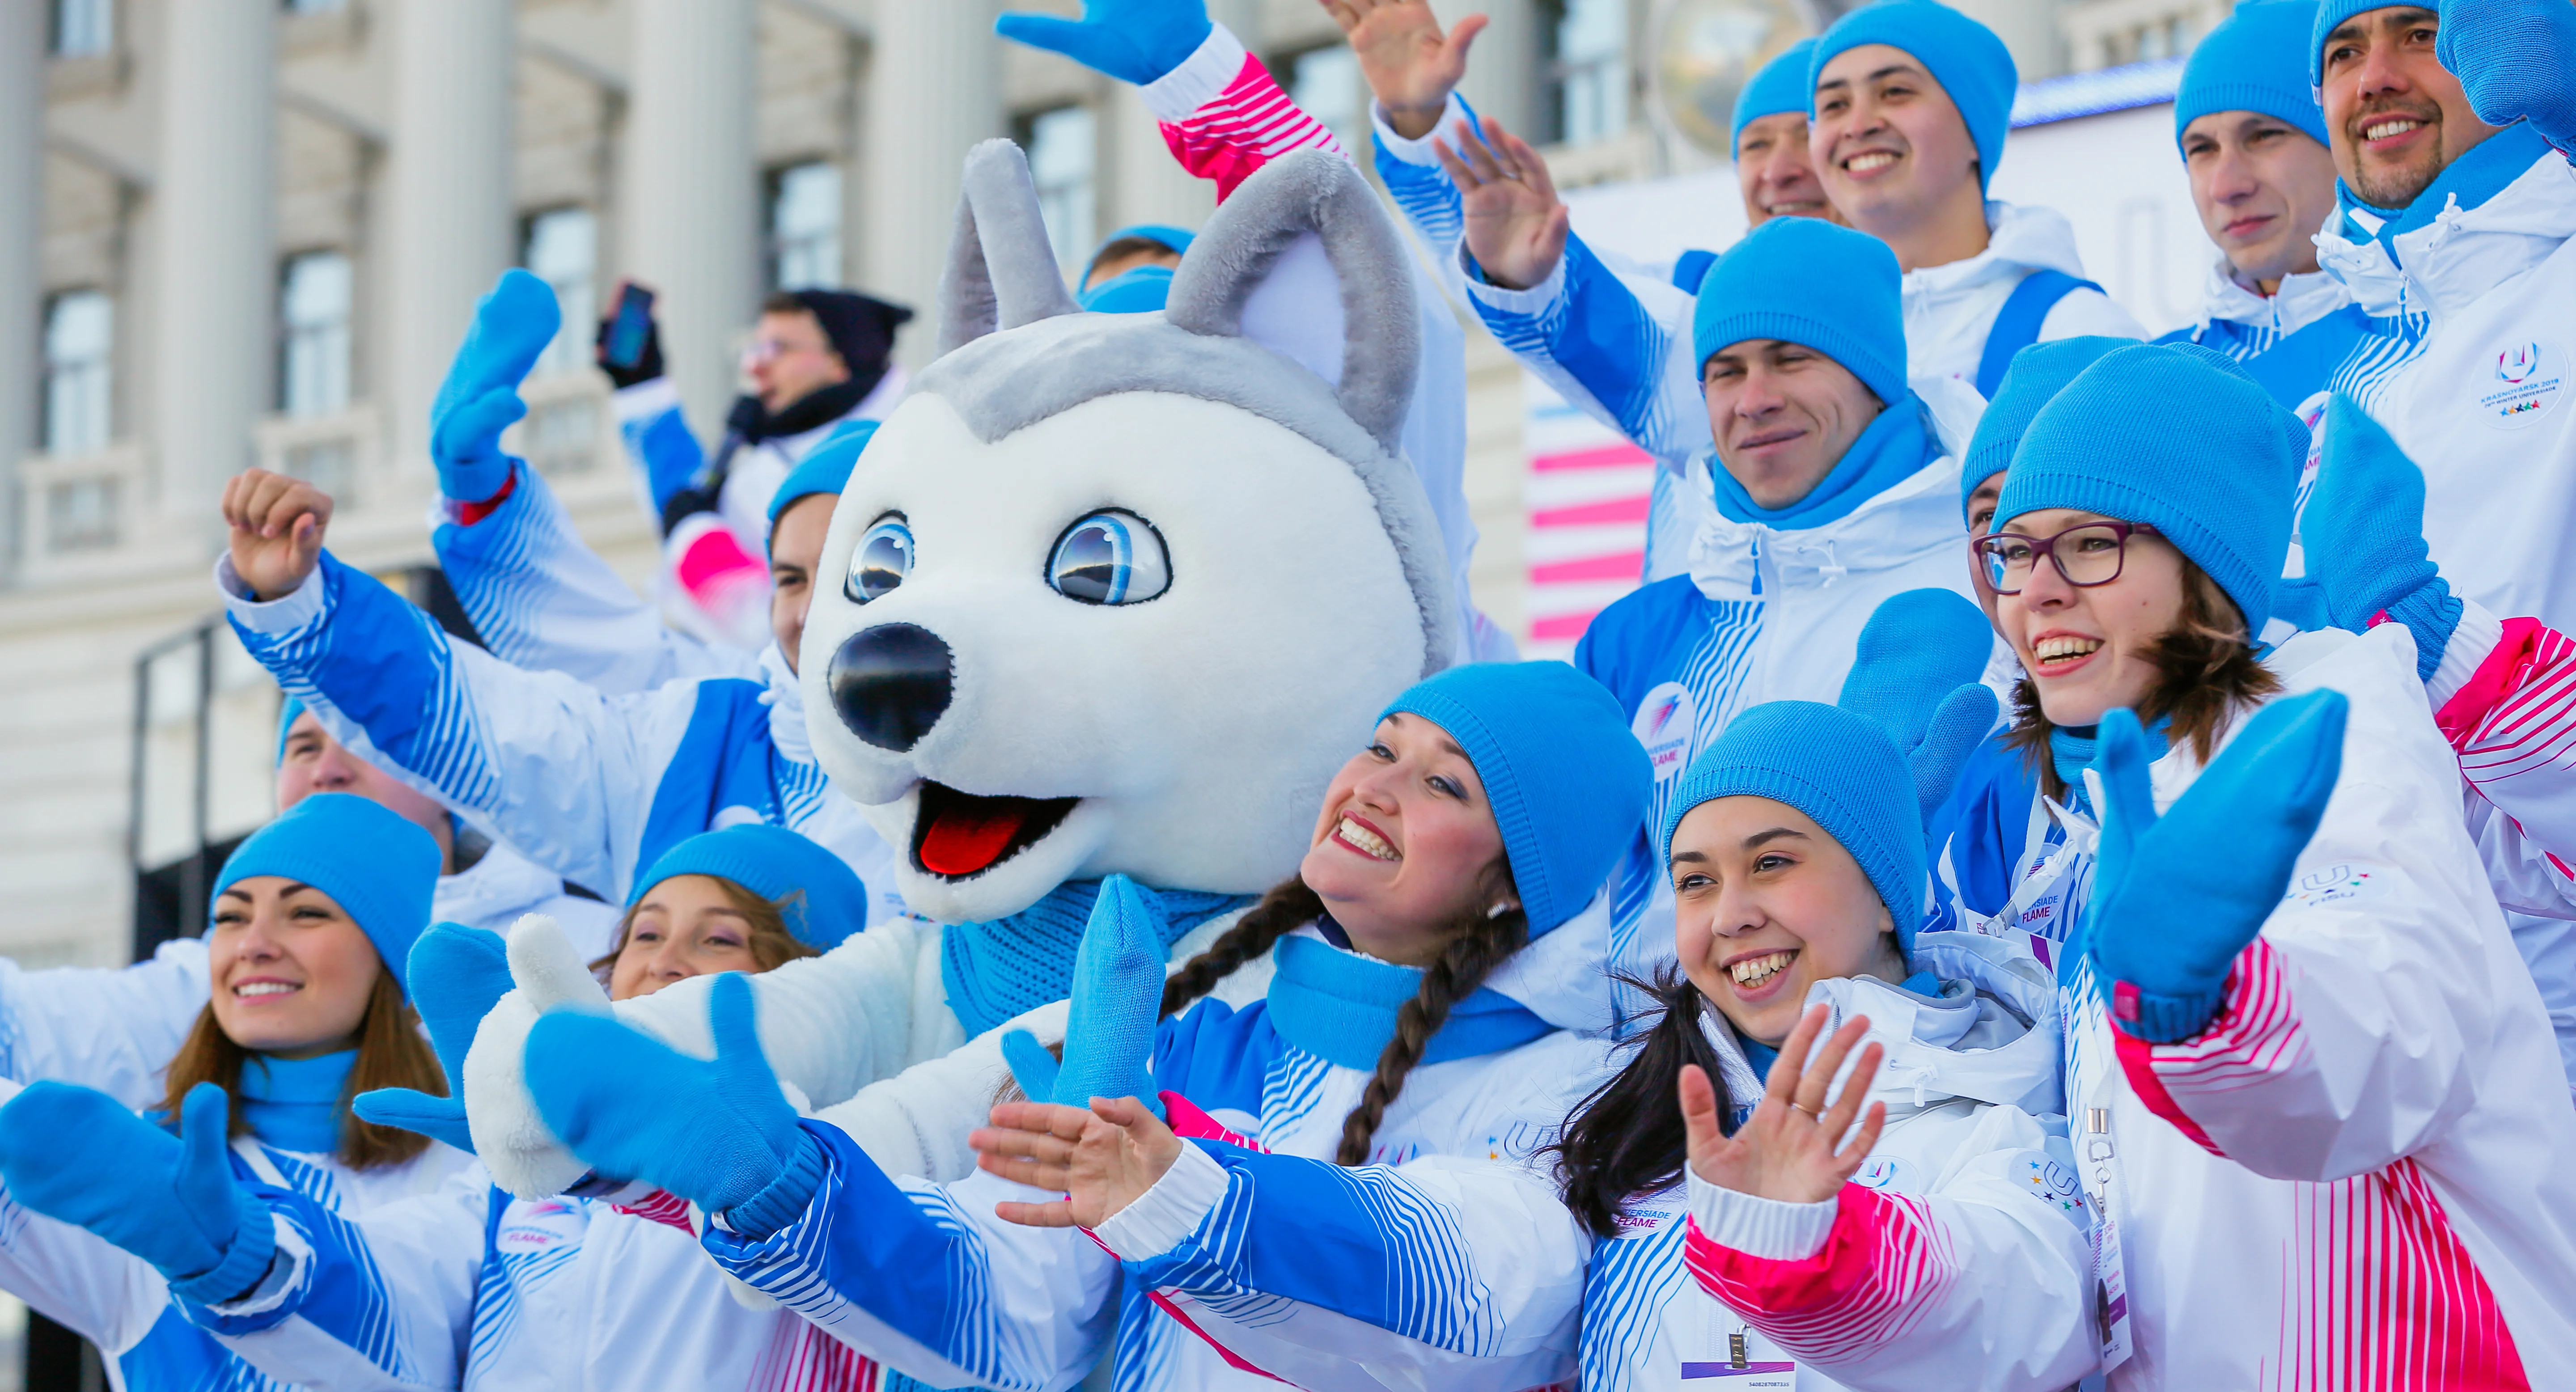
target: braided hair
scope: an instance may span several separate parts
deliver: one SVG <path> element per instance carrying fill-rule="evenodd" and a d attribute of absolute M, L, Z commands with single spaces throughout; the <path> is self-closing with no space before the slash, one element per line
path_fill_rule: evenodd
<path fill-rule="evenodd" d="M 1361 1101 L 1345 1119 L 1337 1164 L 1366 1164 L 1375 1130 L 1452 1008 L 1480 988 L 1486 977 L 1528 941 L 1527 915 L 1516 905 L 1496 915 L 1473 911 L 1452 928 L 1439 958 L 1426 968 L 1418 995 L 1399 1009 L 1394 1038 L 1386 1045 Z M 1272 888 L 1209 948 L 1190 960 L 1167 980 L 1160 1014 L 1170 1016 L 1206 994 L 1237 969 L 1267 953 L 1287 934 L 1324 916 L 1325 904 L 1300 878 L 1294 877 Z M 1482 901 L 1500 899 L 1509 891 L 1508 876 L 1497 862 L 1498 884 L 1489 884 Z"/>
<path fill-rule="evenodd" d="M 1577 1105 L 1550 1150 L 1557 1156 L 1557 1171 L 1567 1205 L 1597 1237 L 1615 1237 L 1617 1211 L 1630 1197 L 1659 1190 L 1678 1180 L 1687 1158 L 1686 1131 L 1675 1097 L 1681 1069 L 1688 1064 L 1700 1066 L 1714 1089 L 1721 1128 L 1733 1131 L 1733 1109 L 1718 1056 L 1702 1029 L 1703 996 L 1675 964 L 1666 964 L 1652 981 L 1621 979 L 1652 997 L 1662 1008 L 1660 1019 L 1634 1043 L 1635 1054 L 1619 1073 Z"/>

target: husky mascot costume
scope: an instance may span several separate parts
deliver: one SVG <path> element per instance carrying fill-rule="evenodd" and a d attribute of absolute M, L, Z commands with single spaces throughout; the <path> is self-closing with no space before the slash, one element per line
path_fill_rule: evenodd
<path fill-rule="evenodd" d="M 1154 889 L 1169 960 L 1186 961 L 1299 864 L 1324 787 L 1385 704 L 1456 651 L 1450 569 L 1424 489 L 1396 446 L 1417 368 L 1418 307 L 1396 229 L 1353 168 L 1328 153 L 1291 155 L 1246 181 L 1184 256 L 1162 315 L 1082 313 L 1060 279 L 1022 152 L 996 140 L 969 155 L 954 245 L 939 291 L 939 353 L 858 460 L 832 520 L 800 659 L 814 756 L 899 852 L 898 886 L 914 914 L 854 935 L 833 952 L 752 978 L 763 1049 L 782 1080 L 893 1173 L 955 1179 L 974 1167 L 965 1139 L 1006 1077 L 998 1041 L 1005 1023 L 1059 1040 L 1075 950 L 1102 877 L 1118 872 Z M 463 1079 L 473 1140 L 499 1183 L 524 1197 L 560 1192 L 583 1173 L 534 1112 L 521 1075 L 527 1028 L 546 1007 L 611 1008 L 550 924 L 529 919 L 508 948 L 518 987 L 484 1019 Z M 620 1018 L 704 1057 L 714 1054 L 703 978 L 613 1007 Z M 1533 1009 L 1588 1025 L 1604 1010 L 1559 961 L 1515 972 Z M 1220 993 L 1249 1001 L 1266 986 L 1266 959 Z M 1601 947 L 1571 932 L 1562 954 Z"/>

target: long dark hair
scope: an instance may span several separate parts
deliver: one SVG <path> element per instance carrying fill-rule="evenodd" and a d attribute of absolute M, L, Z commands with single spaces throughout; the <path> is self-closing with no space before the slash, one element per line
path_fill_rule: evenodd
<path fill-rule="evenodd" d="M 340 1135 L 335 1154 L 350 1169 L 363 1171 L 407 1162 L 425 1151 L 431 1140 L 419 1133 L 365 1122 L 347 1104 L 359 1093 L 380 1088 L 409 1088 L 441 1097 L 447 1094 L 445 1075 L 390 970 L 379 972 L 358 1030 L 357 1056 L 340 1099 Z M 170 1117 L 179 1117 L 184 1097 L 199 1082 L 215 1082 L 227 1092 L 230 1104 L 228 1135 L 239 1136 L 250 1130 L 242 1108 L 241 1076 L 251 1053 L 222 1030 L 210 1003 L 201 1013 L 167 1070 L 161 1110 Z"/>
<path fill-rule="evenodd" d="M 1394 1036 L 1384 1048 L 1362 1098 L 1345 1119 L 1335 1163 L 1350 1167 L 1367 1163 L 1377 1127 L 1450 1011 L 1528 940 L 1527 916 L 1517 904 L 1497 915 L 1471 910 L 1450 930 L 1440 956 L 1426 968 L 1416 997 L 1399 1008 Z M 1161 1010 L 1166 1017 L 1206 994 L 1234 970 L 1268 952 L 1282 936 L 1324 915 L 1322 899 L 1294 876 L 1268 892 L 1221 937 L 1168 980 Z M 1498 862 L 1480 902 L 1492 902 L 1511 892 L 1507 874 Z"/>
<path fill-rule="evenodd" d="M 1620 978 L 1655 999 L 1662 1012 L 1651 1028 L 1629 1045 L 1636 1051 L 1620 1072 L 1578 1104 L 1552 1146 L 1565 1203 L 1597 1237 L 1615 1237 L 1619 1207 L 1631 1197 L 1660 1190 L 1678 1180 L 1687 1158 L 1686 1133 L 1675 1095 L 1683 1066 L 1700 1066 L 1714 1089 L 1720 1127 L 1730 1134 L 1734 1128 L 1733 1107 L 1719 1058 L 1702 1027 L 1703 996 L 1676 964 L 1666 964 L 1651 981 Z"/>
<path fill-rule="evenodd" d="M 2212 577 L 2185 556 L 2182 561 L 2184 603 L 2179 621 L 2142 654 L 2159 675 L 2136 712 L 2144 724 L 2168 720 L 2168 740 L 2175 746 L 2189 744 L 2196 758 L 2206 763 L 2238 713 L 2281 689 L 2279 678 L 2257 660 L 2243 615 Z M 2054 727 L 2041 708 L 2035 681 L 2025 674 L 2014 688 L 2015 722 L 2005 738 L 2037 773 L 2043 793 L 2064 803 L 2069 789 L 2050 756 L 2049 739 Z"/>

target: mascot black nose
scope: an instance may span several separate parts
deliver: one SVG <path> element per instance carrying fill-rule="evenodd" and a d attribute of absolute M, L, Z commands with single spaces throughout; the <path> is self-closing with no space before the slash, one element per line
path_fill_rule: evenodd
<path fill-rule="evenodd" d="M 831 700 L 843 724 L 869 744 L 895 752 L 909 751 L 938 721 L 951 700 L 953 681 L 952 652 L 940 637 L 916 625 L 899 623 L 865 629 L 849 637 L 834 653 L 826 672 Z"/>

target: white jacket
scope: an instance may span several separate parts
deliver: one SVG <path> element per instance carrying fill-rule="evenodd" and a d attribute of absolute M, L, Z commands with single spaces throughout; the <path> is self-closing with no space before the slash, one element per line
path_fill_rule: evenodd
<path fill-rule="evenodd" d="M 2404 626 L 2386 623 L 2366 635 L 2302 634 L 2272 656 L 2290 694 L 2330 686 L 2350 699 L 2341 781 L 2261 937 L 2239 957 L 2220 1013 L 2197 1039 L 2162 1047 L 2118 1035 L 2104 1015 L 2084 958 L 2062 970 L 2070 1021 L 2068 1095 L 2086 1192 L 2117 1226 L 2132 1354 L 2109 1375 L 2113 1392 L 2239 1387 L 2388 1386 L 2409 1375 L 2427 1386 L 2535 1386 L 2575 1365 L 2576 1187 L 2559 1162 L 2576 1151 L 2576 1115 L 2537 991 L 2513 948 L 2457 806 L 2459 760 L 2435 727 Z M 2201 767 L 2184 747 L 2153 766 L 2159 807 L 2182 795 Z M 2080 903 L 2096 832 L 2088 818 L 2059 812 Z"/>
<path fill-rule="evenodd" d="M 1624 1206 L 1620 1235 L 1595 1246 L 1584 1300 L 1584 1392 L 1666 1392 L 1718 1378 L 1726 1388 L 2014 1388 L 2058 1392 L 2093 1368 L 2088 1239 L 2092 1220 L 2067 1148 L 2058 1073 L 2062 1038 L 2053 975 L 2033 957 L 2027 939 L 1936 932 L 1919 940 L 1913 965 L 1944 980 L 1939 1003 L 1871 977 L 1816 982 L 1807 998 L 1834 1010 L 1828 1031 L 1861 1014 L 1887 1057 L 1868 1095 L 1888 1107 L 1888 1123 L 1864 1168 L 1838 1197 L 1811 1204 L 1778 1203 L 1712 1187 L 1686 1169 L 1684 1183 Z M 1712 1016 L 1702 1025 L 1719 1054 L 1739 1121 L 1761 1094 L 1731 1029 Z"/>
<path fill-rule="evenodd" d="M 2576 481 L 2576 351 L 2576 168 L 2520 125 L 2489 138 L 2454 165 L 2465 181 L 2467 162 L 2486 155 L 2491 163 L 2532 147 L 2527 166 L 2471 207 L 2479 188 L 2451 192 L 2430 224 L 2396 235 L 2396 254 L 2377 240 L 2352 240 L 2360 229 L 2339 216 L 2318 238 L 2322 264 L 2349 287 L 2364 310 L 2395 325 L 2348 361 L 2335 382 L 2381 422 L 2426 476 L 2425 530 L 2433 558 L 2456 592 L 2499 615 L 2535 617 L 2560 630 L 2576 629 Z M 2424 197 L 2440 196 L 2449 176 Z"/>
<path fill-rule="evenodd" d="M 25 1211 L 0 1192 L 0 1287 L 90 1341 L 102 1354 L 112 1386 L 134 1392 L 198 1392 L 206 1388 L 256 1386 L 254 1372 L 185 1318 L 162 1277 L 150 1264 L 81 1228 Z M 332 1156 L 283 1151 L 243 1136 L 232 1143 L 236 1179 L 310 1195 L 313 1212 L 348 1219 L 435 1189 L 449 1176 L 470 1163 L 470 1156 L 435 1143 L 411 1162 L 364 1172 L 350 1170 Z M 382 1285 L 353 1278 L 338 1292 L 351 1313 L 385 1336 L 408 1315 L 403 1302 Z M 308 1251 L 303 1229 L 280 1219 L 276 1236 L 280 1254 Z M 0 1080 L 0 1104 L 18 1095 L 20 1083 Z"/>

